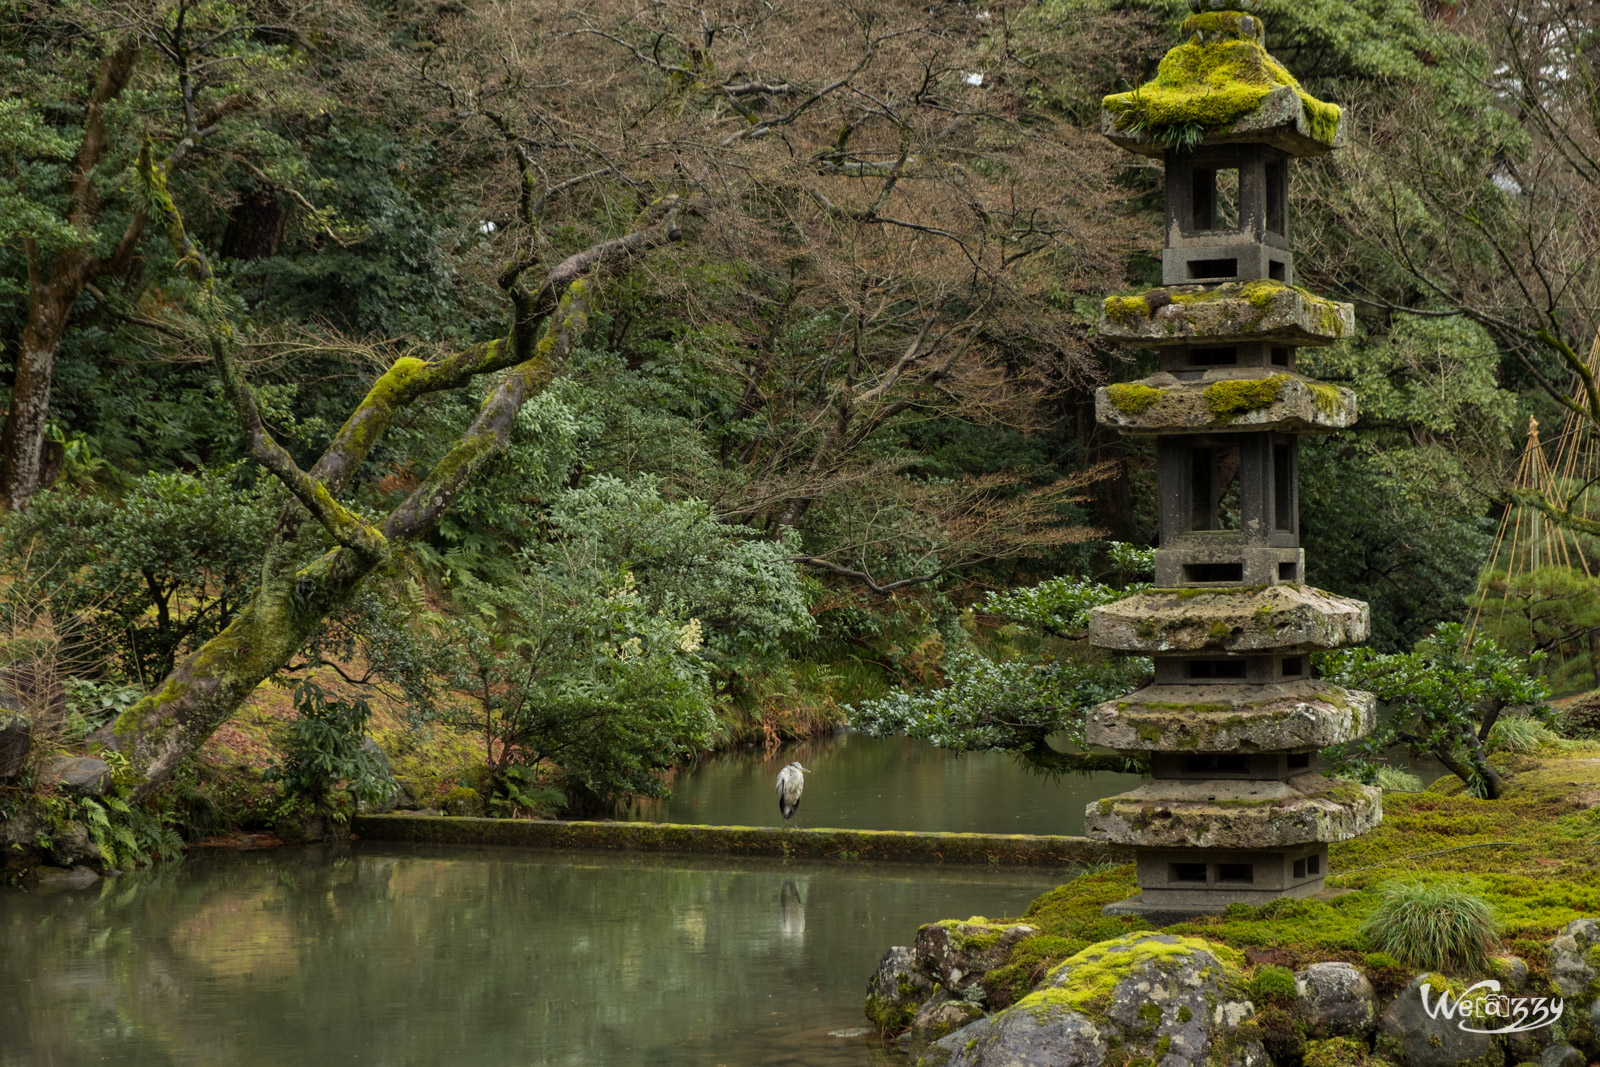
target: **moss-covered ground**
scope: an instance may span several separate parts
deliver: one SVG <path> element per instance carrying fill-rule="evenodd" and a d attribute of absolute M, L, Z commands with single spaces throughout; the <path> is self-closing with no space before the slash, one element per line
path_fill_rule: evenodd
<path fill-rule="evenodd" d="M 1457 778 L 1442 779 L 1424 793 L 1385 793 L 1383 823 L 1369 835 L 1331 846 L 1329 887 L 1351 890 L 1332 899 L 1283 900 L 1263 907 L 1233 906 L 1227 913 L 1168 927 L 1169 932 L 1238 948 L 1252 966 L 1298 968 L 1319 960 L 1344 960 L 1363 967 L 1378 989 L 1391 989 L 1415 972 L 1372 952 L 1357 929 L 1377 903 L 1376 887 L 1393 879 L 1453 880 L 1464 884 L 1491 902 L 1503 950 L 1523 957 L 1538 981 L 1546 970 L 1545 945 L 1559 929 L 1574 918 L 1600 915 L 1600 745 L 1587 745 L 1541 756 L 1497 756 L 1510 775 L 1506 796 L 1492 802 L 1463 795 Z M 1036 899 L 1022 919 L 1039 931 L 1016 945 L 1008 962 L 985 977 L 992 1007 L 1010 1003 L 1022 997 L 1052 967 L 1097 942 L 1149 927 L 1141 918 L 1104 916 L 1100 908 L 1136 892 L 1132 865 L 1090 872 Z"/>

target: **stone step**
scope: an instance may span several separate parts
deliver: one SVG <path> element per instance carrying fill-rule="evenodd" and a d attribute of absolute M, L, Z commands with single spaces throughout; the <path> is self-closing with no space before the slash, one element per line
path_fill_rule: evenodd
<path fill-rule="evenodd" d="M 1119 651 L 1149 654 L 1172 654 L 1214 652 L 1305 652 L 1357 644 L 1366 639 L 1371 625 L 1368 604 L 1303 585 L 1287 583 L 1267 586 L 1219 588 L 1209 587 L 1153 589 L 1092 610 L 1088 634 L 1092 646 Z"/>
<path fill-rule="evenodd" d="M 1098 423 L 1131 434 L 1191 434 L 1211 432 L 1264 431 L 1300 434 L 1334 432 L 1354 424 L 1357 418 L 1357 399 L 1350 390 L 1282 372 L 1250 377 L 1208 375 L 1199 381 L 1182 381 L 1166 372 L 1135 382 L 1096 389 L 1096 416 Z"/>
<path fill-rule="evenodd" d="M 1370 693 L 1347 689 L 1321 681 L 1306 679 L 1258 685 L 1236 684 L 1151 685 L 1119 700 L 1099 704 L 1087 714 L 1086 739 L 1089 744 L 1118 750 L 1193 753 L 1298 751 L 1347 742 L 1367 735 L 1374 727 L 1376 698 Z"/>
<path fill-rule="evenodd" d="M 1128 793 L 1091 803 L 1086 810 L 1086 837 L 1107 843 L 1145 848 L 1271 849 L 1304 844 L 1342 841 L 1368 832 L 1381 820 L 1381 790 L 1347 781 L 1331 779 L 1313 772 L 1278 781 L 1197 781 L 1154 779 Z"/>

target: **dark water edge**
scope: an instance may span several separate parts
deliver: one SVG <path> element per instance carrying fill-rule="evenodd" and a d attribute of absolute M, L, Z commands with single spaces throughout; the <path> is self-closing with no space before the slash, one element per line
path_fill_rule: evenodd
<path fill-rule="evenodd" d="M 835 1065 L 903 1064 L 870 1037 L 833 1037 L 829 1032 L 861 1027 L 865 982 L 885 948 L 909 941 L 920 923 L 947 916 L 1016 915 L 1067 872 L 791 863 L 359 844 L 342 851 L 314 848 L 202 853 L 80 892 L 0 895 L 0 1065 L 38 1067 L 99 1063 L 138 1065 L 288 1064 Z"/>

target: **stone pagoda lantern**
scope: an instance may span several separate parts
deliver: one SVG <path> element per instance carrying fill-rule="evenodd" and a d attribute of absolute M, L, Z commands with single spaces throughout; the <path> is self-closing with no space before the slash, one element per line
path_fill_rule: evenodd
<path fill-rule="evenodd" d="M 1208 0 L 1192 0 L 1182 43 L 1164 57 L 1154 82 L 1104 100 L 1102 132 L 1120 146 L 1165 162 L 1166 230 L 1162 288 L 1105 300 L 1099 332 L 1126 345 L 1159 350 L 1159 372 L 1141 382 L 1103 387 L 1096 395 L 1097 419 L 1107 426 L 1156 439 L 1160 538 L 1153 589 L 1094 611 L 1089 640 L 1099 648 L 1154 657 L 1154 683 L 1090 712 L 1086 738 L 1093 745 L 1150 753 L 1152 778 L 1138 789 L 1088 806 L 1085 831 L 1092 838 L 1135 848 L 1140 895 L 1107 908 L 1166 922 L 1227 907 L 1320 893 L 1328 870 L 1328 843 L 1361 835 L 1381 820 L 1381 791 L 1317 774 L 1312 765 L 1318 748 L 1358 739 L 1373 728 L 1374 697 L 1313 679 L 1308 654 L 1363 641 L 1370 630 L 1368 606 L 1306 586 L 1297 510 L 1299 436 L 1338 431 L 1357 418 L 1354 394 L 1297 373 L 1297 349 L 1334 343 L 1354 331 L 1353 308 L 1296 288 L 1288 212 L 1288 168 L 1292 158 L 1323 155 L 1343 142 L 1339 108 L 1312 98 L 1263 48 L 1263 22 L 1245 10 L 1199 11 Z M 1225 0 L 1228 7 L 1254 7 L 1254 0 Z"/>

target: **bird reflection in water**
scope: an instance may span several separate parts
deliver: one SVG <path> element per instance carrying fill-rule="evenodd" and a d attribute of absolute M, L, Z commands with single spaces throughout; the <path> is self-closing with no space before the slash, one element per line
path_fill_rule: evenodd
<path fill-rule="evenodd" d="M 804 903 L 794 882 L 791 880 L 784 883 L 780 896 L 779 928 L 782 938 L 787 941 L 804 942 L 806 924 Z"/>

